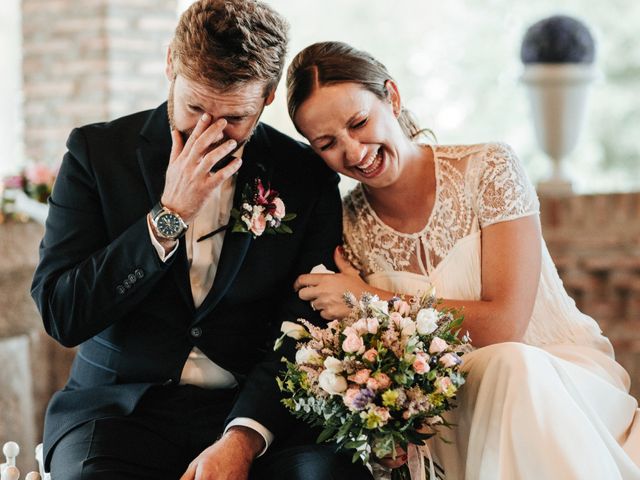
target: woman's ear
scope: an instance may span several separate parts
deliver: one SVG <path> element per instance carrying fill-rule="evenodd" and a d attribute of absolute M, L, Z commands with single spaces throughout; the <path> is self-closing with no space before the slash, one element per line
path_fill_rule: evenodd
<path fill-rule="evenodd" d="M 393 111 L 395 116 L 399 118 L 402 108 L 401 99 L 399 91 L 397 85 L 393 80 L 390 79 L 385 82 L 385 89 L 387 93 L 387 97 L 392 106 Z"/>

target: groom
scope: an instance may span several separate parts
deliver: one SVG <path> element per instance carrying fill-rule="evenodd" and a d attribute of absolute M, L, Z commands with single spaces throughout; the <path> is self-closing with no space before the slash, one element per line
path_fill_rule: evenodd
<path fill-rule="evenodd" d="M 285 59 L 288 26 L 279 15 L 263 3 L 244 0 L 200 0 L 182 15 L 169 49 L 166 70 L 171 83 L 168 102 L 153 110 L 73 130 L 52 196 L 32 292 L 48 333 L 65 346 L 79 346 L 67 385 L 52 398 L 45 418 L 45 460 L 54 480 L 97 479 L 283 479 L 368 478 L 368 472 L 326 448 L 296 439 L 293 419 L 280 404 L 275 378 L 283 352 L 269 353 L 282 321 L 301 317 L 321 321 L 293 292 L 293 279 L 320 263 L 332 268 L 332 253 L 341 236 L 341 210 L 336 178 L 309 149 L 258 121 L 263 109 L 272 102 Z M 272 189 L 271 195 L 253 196 L 259 183 Z M 259 210 L 266 196 L 273 208 Z M 297 424 L 298 438 L 310 435 Z M 230 212 L 246 213 L 245 222 Z M 288 343 L 283 350 L 291 356 L 293 345 Z M 227 164 L 226 155 L 237 157 Z"/>

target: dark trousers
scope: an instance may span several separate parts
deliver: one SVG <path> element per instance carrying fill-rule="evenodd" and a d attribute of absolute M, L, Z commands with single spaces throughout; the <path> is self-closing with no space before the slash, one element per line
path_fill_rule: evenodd
<path fill-rule="evenodd" d="M 147 392 L 131 415 L 93 420 L 78 427 L 66 434 L 55 447 L 51 462 L 52 480 L 178 480 L 186 470 L 189 463 L 222 434 L 224 420 L 232 405 L 236 392 L 232 390 L 209 390 L 188 386 L 155 387 Z M 370 480 L 371 476 L 365 468 L 351 463 L 349 454 L 336 454 L 330 446 L 314 444 L 314 433 L 303 427 L 288 439 L 276 439 L 266 454 L 255 461 L 250 475 L 250 480 Z"/>

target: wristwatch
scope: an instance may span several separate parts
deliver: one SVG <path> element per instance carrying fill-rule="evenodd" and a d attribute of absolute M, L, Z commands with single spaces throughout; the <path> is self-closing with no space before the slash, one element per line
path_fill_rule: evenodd
<path fill-rule="evenodd" d="M 188 228 L 188 226 L 179 215 L 163 206 L 161 202 L 159 202 L 151 209 L 151 216 L 152 222 L 158 234 L 161 238 L 174 240 L 179 238 L 184 235 Z"/>

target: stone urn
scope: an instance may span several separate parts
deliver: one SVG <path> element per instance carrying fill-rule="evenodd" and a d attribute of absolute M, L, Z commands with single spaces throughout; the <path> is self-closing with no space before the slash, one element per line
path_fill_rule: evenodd
<path fill-rule="evenodd" d="M 532 116 L 537 142 L 553 163 L 551 176 L 537 185 L 539 193 L 558 196 L 572 194 L 572 183 L 565 170 L 563 162 L 575 148 L 585 123 L 590 86 L 597 77 L 598 73 L 594 64 L 595 46 L 593 38 L 588 28 L 578 20 L 565 16 L 552 16 L 533 24 L 527 31 L 524 37 L 521 50 L 521 58 L 524 64 L 524 70 L 520 80 L 526 85 L 531 108 Z"/>

